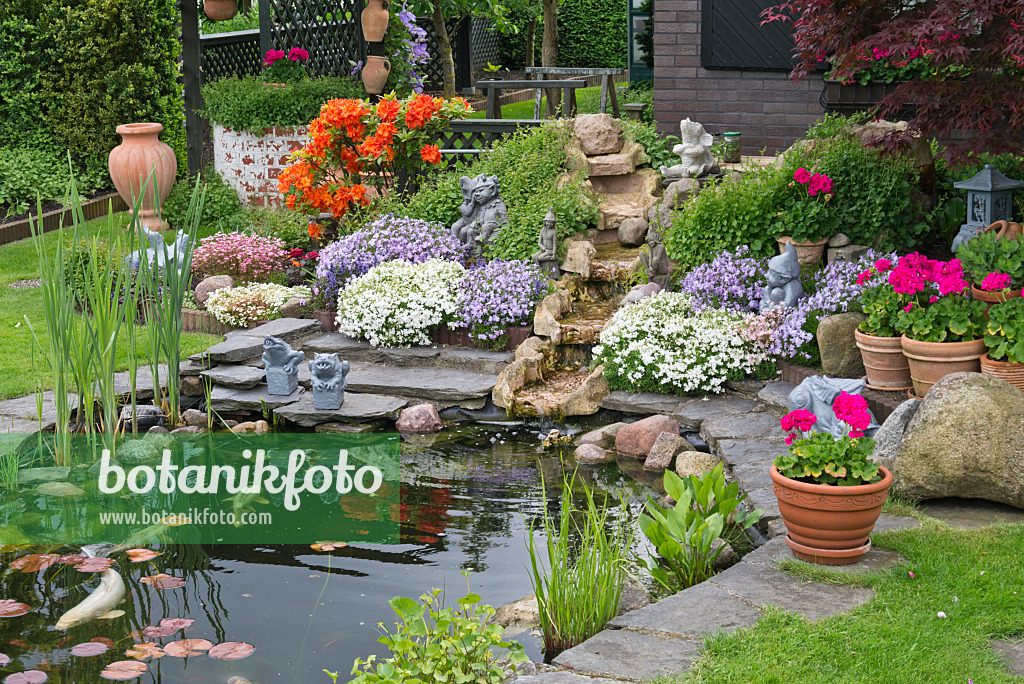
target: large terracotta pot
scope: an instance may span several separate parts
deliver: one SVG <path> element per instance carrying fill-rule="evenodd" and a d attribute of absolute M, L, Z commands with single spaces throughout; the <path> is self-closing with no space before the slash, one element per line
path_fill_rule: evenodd
<path fill-rule="evenodd" d="M 917 397 L 923 398 L 935 383 L 945 375 L 958 372 L 980 372 L 980 358 L 986 350 L 983 338 L 959 342 L 948 342 L 936 343 L 913 340 L 904 335 L 901 339 L 903 351 L 909 362 L 914 391 Z"/>
<path fill-rule="evenodd" d="M 368 94 L 382 94 L 389 75 L 391 66 L 389 61 L 382 56 L 367 56 L 366 63 L 361 72 L 363 84 L 365 89 Z"/>
<path fill-rule="evenodd" d="M 368 42 L 379 42 L 383 41 L 389 22 L 389 3 L 385 0 L 367 0 L 366 5 L 361 14 L 361 23 L 364 39 Z"/>
<path fill-rule="evenodd" d="M 233 18 L 237 13 L 238 7 L 237 0 L 204 0 L 203 6 L 204 12 L 210 21 L 225 21 Z"/>
<path fill-rule="evenodd" d="M 111 178 L 119 194 L 131 208 L 134 204 L 134 199 L 139 196 L 142 186 L 147 188 L 142 198 L 140 216 L 142 223 L 152 230 L 160 231 L 167 227 L 167 223 L 156 216 L 156 197 L 158 193 L 161 206 L 170 193 L 174 183 L 177 167 L 177 161 L 173 150 L 157 137 L 164 127 L 159 123 L 132 123 L 118 126 L 115 131 L 122 136 L 123 141 L 109 153 L 108 164 Z"/>
<path fill-rule="evenodd" d="M 825 247 L 829 241 L 829 237 L 818 241 L 814 241 L 794 242 L 790 236 L 782 236 L 777 240 L 781 254 L 785 251 L 787 243 L 793 243 L 797 253 L 798 261 L 802 264 L 816 264 L 821 262 Z"/>
<path fill-rule="evenodd" d="M 879 468 L 884 477 L 877 483 L 845 487 L 806 483 L 784 477 L 773 464 L 770 472 L 781 515 L 787 528 L 786 541 L 797 557 L 808 562 L 826 565 L 844 565 L 854 563 L 870 549 L 869 535 L 877 521 L 893 480 L 891 473 L 883 467 Z"/>
<path fill-rule="evenodd" d="M 983 373 L 1003 380 L 1023 391 L 1024 391 L 1024 363 L 1020 363 L 992 360 L 987 353 L 980 357 L 981 372 Z"/>
<path fill-rule="evenodd" d="M 901 337 L 883 337 L 866 334 L 855 329 L 854 334 L 857 347 L 860 349 L 867 376 L 867 386 L 872 389 L 886 391 L 904 391 L 912 387 L 911 373 L 908 361 L 902 350 Z"/>

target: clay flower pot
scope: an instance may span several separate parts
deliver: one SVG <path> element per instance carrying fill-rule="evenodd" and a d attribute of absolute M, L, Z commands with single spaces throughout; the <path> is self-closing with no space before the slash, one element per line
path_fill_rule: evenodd
<path fill-rule="evenodd" d="M 982 355 L 980 359 L 981 371 L 983 373 L 1003 380 L 1023 391 L 1024 391 L 1024 363 L 1020 363 L 992 360 L 987 353 Z"/>
<path fill-rule="evenodd" d="M 361 23 L 364 39 L 368 42 L 379 42 L 383 41 L 389 22 L 389 3 L 385 0 L 367 0 L 366 6 L 361 14 Z"/>
<path fill-rule="evenodd" d="M 1021 296 L 1021 290 L 1016 288 L 1006 292 L 990 292 L 982 290 L 972 285 L 971 290 L 973 299 L 987 303 L 986 311 L 994 304 L 1001 303 L 1013 298 Z"/>
<path fill-rule="evenodd" d="M 135 198 L 139 197 L 142 187 L 147 187 L 142 199 L 139 217 L 144 225 L 152 230 L 160 231 L 167 227 L 167 223 L 156 216 L 156 198 L 158 194 L 161 206 L 170 193 L 174 183 L 177 167 L 177 161 L 173 150 L 157 137 L 164 127 L 159 123 L 132 123 L 118 126 L 115 131 L 122 136 L 123 141 L 109 153 L 108 164 L 111 178 L 118 192 L 129 207 L 133 206 Z"/>
<path fill-rule="evenodd" d="M 787 528 L 786 541 L 797 557 L 808 562 L 825 565 L 844 565 L 854 563 L 870 549 L 869 535 L 877 521 L 893 480 L 891 473 L 883 467 L 879 468 L 884 478 L 875 483 L 853 486 L 837 486 L 808 483 L 784 477 L 773 464 L 770 472 L 781 515 Z"/>
<path fill-rule="evenodd" d="M 829 237 L 818 241 L 814 241 L 794 242 L 790 236 L 782 236 L 777 240 L 781 253 L 785 252 L 786 244 L 792 242 L 797 252 L 798 260 L 801 264 L 816 264 L 820 262 L 823 256 L 825 247 L 829 241 Z"/>
<path fill-rule="evenodd" d="M 362 79 L 365 89 L 368 94 L 381 94 L 383 91 L 390 73 L 391 64 L 385 57 L 371 55 L 366 57 L 366 63 L 361 72 Z"/>
<path fill-rule="evenodd" d="M 867 386 L 872 389 L 884 391 L 904 391 L 912 387 L 911 373 L 908 361 L 902 350 L 901 337 L 882 337 L 863 333 L 855 329 L 854 334 L 857 347 L 860 349 L 867 376 Z"/>
<path fill-rule="evenodd" d="M 913 340 L 904 335 L 901 339 L 903 351 L 908 360 L 915 393 L 917 397 L 923 398 L 935 383 L 945 375 L 958 372 L 981 372 L 980 359 L 986 350 L 983 338 L 959 342 L 946 342 L 938 343 Z"/>
<path fill-rule="evenodd" d="M 204 12 L 210 21 L 225 21 L 233 18 L 237 13 L 238 7 L 237 0 L 204 0 L 203 6 Z"/>
<path fill-rule="evenodd" d="M 337 312 L 318 309 L 314 309 L 313 314 L 313 319 L 318 320 L 321 324 L 322 332 L 337 332 Z"/>

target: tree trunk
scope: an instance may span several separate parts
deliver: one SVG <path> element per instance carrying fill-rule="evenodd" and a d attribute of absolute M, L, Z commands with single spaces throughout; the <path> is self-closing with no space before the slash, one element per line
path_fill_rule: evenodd
<path fill-rule="evenodd" d="M 455 96 L 455 69 L 452 48 L 444 17 L 439 3 L 435 3 L 432 19 L 434 25 L 443 72 L 444 81 L 443 85 L 445 98 L 451 98 Z"/>
<path fill-rule="evenodd" d="M 542 66 L 549 67 L 557 66 L 557 48 L 558 38 L 557 15 L 557 0 L 542 0 L 543 14 L 542 57 Z M 552 116 L 557 114 L 560 96 L 560 91 L 556 89 L 546 89 L 547 111 Z"/>
<path fill-rule="evenodd" d="M 537 22 L 537 18 L 533 17 L 527 22 L 526 47 L 526 66 L 531 67 L 535 66 L 535 45 Z"/>

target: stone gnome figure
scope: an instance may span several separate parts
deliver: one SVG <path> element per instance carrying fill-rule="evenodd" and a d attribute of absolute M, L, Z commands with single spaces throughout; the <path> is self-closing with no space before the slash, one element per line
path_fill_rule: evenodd
<path fill-rule="evenodd" d="M 673 146 L 673 153 L 679 155 L 680 163 L 671 167 L 662 166 L 659 171 L 667 179 L 694 178 L 719 171 L 711 151 L 713 140 L 712 136 L 705 131 L 702 125 L 687 118 L 680 122 L 681 143 Z"/>
<path fill-rule="evenodd" d="M 540 250 L 532 255 L 532 260 L 543 273 L 550 278 L 555 279 L 559 278 L 560 274 L 558 254 L 558 238 L 556 224 L 556 219 L 553 208 L 549 208 L 543 222 L 543 226 L 540 232 L 538 241 Z"/>
<path fill-rule="evenodd" d="M 836 418 L 832 405 L 836 398 L 843 392 L 861 395 L 867 383 L 861 379 L 842 379 L 811 376 L 803 380 L 788 396 L 788 406 L 790 411 L 801 409 L 808 410 L 818 417 L 812 431 L 827 432 L 838 438 L 845 435 L 846 426 Z M 880 426 L 873 414 L 869 409 L 870 423 L 865 432 L 866 436 L 873 437 Z"/>
<path fill-rule="evenodd" d="M 671 278 L 670 269 L 670 261 L 661 237 L 660 231 L 656 223 L 652 223 L 649 227 L 646 240 L 650 253 L 641 253 L 639 257 L 648 277 L 648 281 L 659 285 L 663 291 L 669 291 Z"/>
<path fill-rule="evenodd" d="M 497 176 L 487 176 L 482 174 L 474 178 L 465 177 L 459 178 L 464 200 L 460 208 L 461 217 L 451 228 L 452 233 L 459 239 L 462 244 L 467 246 L 471 257 L 479 256 L 485 247 L 491 243 L 508 219 L 507 209 L 500 197 L 500 182 Z"/>
<path fill-rule="evenodd" d="M 350 369 L 350 361 L 340 361 L 337 353 L 315 353 L 313 359 L 308 363 L 311 379 L 311 388 L 313 395 L 314 408 L 320 410 L 338 410 L 344 402 L 344 391 L 347 386 L 347 375 Z"/>
<path fill-rule="evenodd" d="M 264 363 L 269 395 L 290 395 L 298 388 L 298 365 L 306 358 L 302 352 L 293 350 L 290 345 L 283 340 L 273 336 L 265 336 L 262 359 Z"/>
<path fill-rule="evenodd" d="M 795 248 L 792 242 L 788 242 L 785 251 L 781 254 L 770 259 L 766 285 L 758 309 L 762 311 L 774 306 L 793 307 L 805 293 L 799 279 L 800 275 L 800 265 Z"/>

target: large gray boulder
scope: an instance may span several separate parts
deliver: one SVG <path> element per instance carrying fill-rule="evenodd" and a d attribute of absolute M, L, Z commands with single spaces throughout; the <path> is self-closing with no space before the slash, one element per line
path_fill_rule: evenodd
<path fill-rule="evenodd" d="M 932 387 L 908 426 L 903 441 L 893 462 L 894 490 L 902 496 L 917 499 L 952 497 L 983 499 L 1024 508 L 1024 393 L 1002 380 L 977 373 L 954 373 L 943 378 Z"/>
<path fill-rule="evenodd" d="M 860 378 L 864 376 L 865 370 L 860 351 L 855 342 L 854 331 L 867 317 L 859 312 L 845 312 L 821 318 L 816 334 L 821 360 L 822 371 L 826 376 L 840 378 Z"/>

